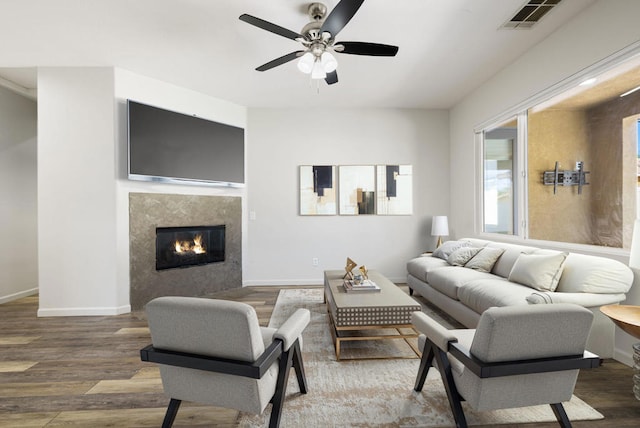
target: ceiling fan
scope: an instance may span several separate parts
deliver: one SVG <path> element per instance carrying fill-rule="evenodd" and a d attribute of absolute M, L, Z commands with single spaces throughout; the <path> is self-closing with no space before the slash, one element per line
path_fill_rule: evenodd
<path fill-rule="evenodd" d="M 399 50 L 397 46 L 374 43 L 351 41 L 343 41 L 337 42 L 335 38 L 357 12 L 364 0 L 341 0 L 327 16 L 327 9 L 324 4 L 315 2 L 309 5 L 308 11 L 311 21 L 303 27 L 300 34 L 264 20 L 247 14 L 240 15 L 239 19 L 245 22 L 265 30 L 301 43 L 304 49 L 292 52 L 262 65 L 256 68 L 257 71 L 265 71 L 299 58 L 298 65 L 299 70 L 310 75 L 312 79 L 323 79 L 330 85 L 339 82 L 336 70 L 337 62 L 332 53 L 375 56 L 395 56 Z"/>

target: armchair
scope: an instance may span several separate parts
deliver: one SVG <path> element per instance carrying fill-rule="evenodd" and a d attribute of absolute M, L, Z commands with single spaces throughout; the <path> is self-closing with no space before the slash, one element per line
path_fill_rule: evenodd
<path fill-rule="evenodd" d="M 490 308 L 483 313 L 476 330 L 448 330 L 423 313 L 419 312 L 412 313 L 412 322 L 421 335 L 418 341 L 423 353 L 414 388 L 418 392 L 422 390 L 429 369 L 435 361 L 443 382 L 457 427 L 467 427 L 461 401 L 466 401 L 474 409 L 479 411 L 549 404 L 562 427 L 572 427 L 561 402 L 570 400 L 580 368 L 592 368 L 600 365 L 599 357 L 584 350 L 593 318 L 592 312 L 579 306 L 570 304 L 550 304 L 546 305 L 527 305 Z"/>
<path fill-rule="evenodd" d="M 301 353 L 301 335 L 311 318 L 307 309 L 299 309 L 277 329 L 260 327 L 255 310 L 245 303 L 192 297 L 161 297 L 152 300 L 145 306 L 153 344 L 141 349 L 141 360 L 159 363 L 164 392 L 170 399 L 162 427 L 167 428 L 172 426 L 181 402 L 185 400 L 259 414 L 263 412 L 268 403 L 272 403 L 270 426 L 278 428 L 290 369 L 294 368 L 301 394 L 308 392 Z"/>

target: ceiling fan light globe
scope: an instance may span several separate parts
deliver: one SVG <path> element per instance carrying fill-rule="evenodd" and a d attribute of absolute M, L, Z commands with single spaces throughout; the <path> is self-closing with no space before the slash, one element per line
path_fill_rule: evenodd
<path fill-rule="evenodd" d="M 325 51 L 321 56 L 321 60 L 322 66 L 325 72 L 328 73 L 332 72 L 336 70 L 338 65 L 337 61 L 334 56 L 330 53 Z"/>
<path fill-rule="evenodd" d="M 326 73 L 322 65 L 321 61 L 316 61 L 313 66 L 313 68 L 311 74 L 312 79 L 322 79 L 326 78 Z"/>
<path fill-rule="evenodd" d="M 309 52 L 306 52 L 306 53 L 302 55 L 297 64 L 298 69 L 302 72 L 306 74 L 307 74 L 311 73 L 314 66 L 315 60 L 314 56 Z"/>

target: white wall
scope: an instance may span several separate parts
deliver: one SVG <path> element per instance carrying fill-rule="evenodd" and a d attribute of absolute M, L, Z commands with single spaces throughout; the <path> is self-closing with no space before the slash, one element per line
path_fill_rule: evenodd
<path fill-rule="evenodd" d="M 244 283 L 249 285 L 292 284 L 322 284 L 324 269 L 342 269 L 348 257 L 397 281 L 406 281 L 406 261 L 433 246 L 434 240 L 429 236 L 431 215 L 447 214 L 449 203 L 448 162 L 448 113 L 444 111 L 387 109 L 310 109 L 250 109 L 248 124 L 249 149 L 248 154 L 248 210 L 255 214 L 255 220 L 249 220 L 249 244 L 244 262 L 245 270 Z M 394 164 L 412 164 L 414 195 L 413 216 L 299 216 L 299 165 L 321 165 Z M 312 258 L 320 259 L 317 268 L 312 265 Z"/>
<path fill-rule="evenodd" d="M 38 74 L 38 238 L 40 302 L 39 315 L 81 315 L 121 313 L 128 310 L 128 303 L 118 299 L 116 284 L 116 221 L 114 104 L 113 100 L 114 86 L 113 70 L 108 68 L 40 68 Z"/>
<path fill-rule="evenodd" d="M 640 2 L 633 0 L 600 0 L 474 91 L 451 110 L 450 117 L 451 139 L 451 193 L 457 196 L 451 200 L 451 214 L 450 225 L 456 237 L 475 236 L 474 223 L 479 208 L 474 202 L 477 183 L 474 141 L 474 127 L 525 101 L 534 95 L 568 78 L 595 63 L 640 40 L 640 27 L 636 21 L 640 13 Z M 617 358 L 629 363 L 631 337 L 618 330 L 616 337 Z M 628 262 L 627 252 L 602 250 L 601 255 Z M 640 292 L 636 284 L 628 296 L 627 304 L 640 304 Z M 599 250 L 595 249 L 590 252 L 597 255 Z"/>
<path fill-rule="evenodd" d="M 37 107 L 34 101 L 0 87 L 0 235 L 2 239 L 0 246 L 0 304 L 5 302 L 36 293 L 38 285 L 37 255 L 37 207 L 36 158 Z"/>
<path fill-rule="evenodd" d="M 246 109 L 242 107 L 169 84 L 121 70 L 105 68 L 40 68 L 38 75 L 38 136 L 38 222 L 39 232 L 40 316 L 117 314 L 129 311 L 129 249 L 128 196 L 131 192 L 221 195 L 244 197 L 245 189 L 187 186 L 127 181 L 127 137 L 126 100 L 131 99 L 164 108 L 242 127 L 246 126 Z"/>

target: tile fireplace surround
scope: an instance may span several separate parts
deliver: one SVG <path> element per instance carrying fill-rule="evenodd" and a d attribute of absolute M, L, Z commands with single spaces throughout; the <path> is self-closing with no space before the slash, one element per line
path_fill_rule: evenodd
<path fill-rule="evenodd" d="M 130 303 L 133 311 L 142 309 L 147 302 L 156 297 L 168 295 L 193 296 L 203 296 L 217 291 L 242 287 L 242 263 L 241 240 L 242 212 L 241 197 L 186 195 L 143 193 L 130 193 L 129 198 L 130 293 Z M 155 245 L 156 227 L 203 226 L 226 225 L 226 236 L 225 261 L 199 266 L 156 271 L 156 249 Z"/>

